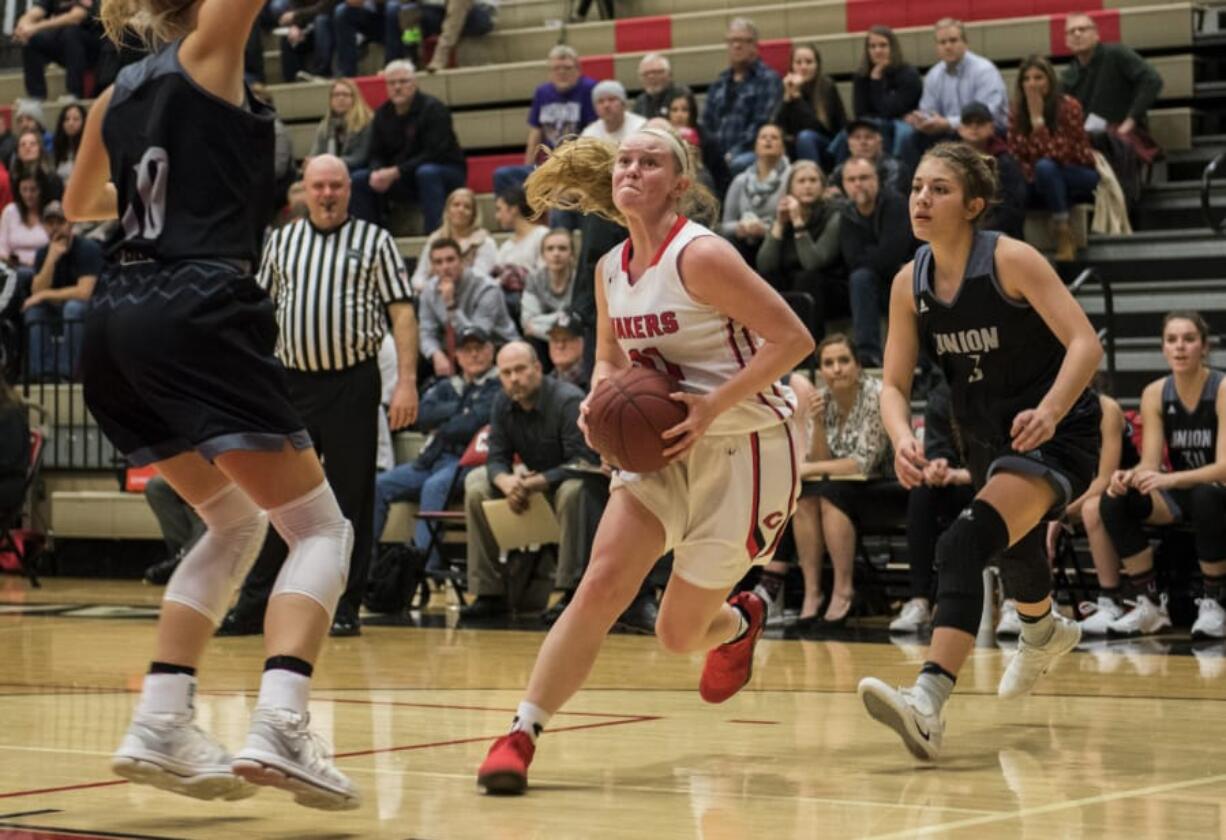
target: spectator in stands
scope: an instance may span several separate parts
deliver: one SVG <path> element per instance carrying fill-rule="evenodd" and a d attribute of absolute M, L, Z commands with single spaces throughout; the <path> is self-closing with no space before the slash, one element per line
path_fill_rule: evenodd
<path fill-rule="evenodd" d="M 467 174 L 466 160 L 454 130 L 451 113 L 439 99 L 418 90 L 414 66 L 402 58 L 388 63 L 383 72 L 389 97 L 375 112 L 371 127 L 369 167 L 353 173 L 353 216 L 377 223 L 382 217 L 380 196 L 414 201 L 420 205 L 425 229 L 432 230 L 440 224 L 445 197 L 452 191 L 463 185 Z"/>
<path fill-rule="evenodd" d="M 830 628 L 843 626 L 852 609 L 854 598 L 853 572 L 857 527 L 866 509 L 876 503 L 875 485 L 885 481 L 890 446 L 879 412 L 881 381 L 865 373 L 857 361 L 855 345 L 846 335 L 835 333 L 824 338 L 817 348 L 821 380 L 814 389 L 802 376 L 793 376 L 806 424 L 810 425 L 806 457 L 799 470 L 803 485 L 793 524 L 798 557 L 805 583 L 805 597 L 800 616 L 800 629 L 820 624 Z M 831 556 L 834 578 L 831 596 L 819 620 L 823 599 L 821 591 L 821 561 L 827 551 Z M 858 476 L 870 482 L 829 480 L 838 476 Z"/>
<path fill-rule="evenodd" d="M 383 47 L 384 59 L 388 64 L 404 56 L 404 45 L 400 37 L 399 19 L 401 4 L 398 0 L 341 0 L 333 10 L 333 22 L 334 44 L 338 73 L 342 77 L 358 77 L 359 34 L 365 43 L 379 44 Z"/>
<path fill-rule="evenodd" d="M 832 310 L 845 310 L 847 305 L 847 282 L 840 249 L 839 232 L 842 200 L 825 197 L 825 178 L 817 163 L 805 160 L 792 165 L 786 180 L 786 193 L 780 200 L 776 215 L 757 255 L 756 268 L 780 292 L 806 293 L 813 298 L 815 309 L 808 325 L 819 341 L 824 334 L 824 325 Z"/>
<path fill-rule="evenodd" d="M 53 161 L 56 174 L 65 184 L 70 177 L 81 140 L 86 112 L 84 106 L 72 102 L 63 108 L 58 119 L 53 139 Z"/>
<path fill-rule="evenodd" d="M 11 512 L 22 508 L 26 499 L 28 474 L 31 460 L 31 445 L 29 425 L 28 408 L 17 392 L 9 383 L 4 373 L 0 369 L 0 510 Z"/>
<path fill-rule="evenodd" d="M 843 260 L 849 271 L 849 292 L 855 344 L 859 349 L 859 363 L 865 367 L 880 367 L 882 359 L 880 318 L 888 300 L 888 286 L 901 266 L 910 256 L 914 248 L 907 201 L 894 191 L 881 188 L 876 169 L 870 160 L 851 157 L 842 167 L 843 187 L 850 201 L 843 209 L 840 224 L 840 248 Z"/>
<path fill-rule="evenodd" d="M 1086 534 L 1099 588 L 1099 595 L 1096 603 L 1084 603 L 1079 606 L 1085 618 L 1080 623 L 1084 635 L 1106 635 L 1112 623 L 1124 615 L 1124 606 L 1120 583 L 1121 563 L 1101 518 L 1101 501 L 1116 471 L 1134 469 L 1141 459 L 1133 440 L 1134 429 L 1116 400 L 1099 392 L 1099 402 L 1102 413 L 1100 427 L 1102 438 L 1097 475 L 1085 493 L 1066 508 L 1063 521 L 1049 522 L 1047 537 L 1048 558 L 1054 562 L 1057 558 L 1057 543 L 1063 533 L 1071 534 L 1073 525 L 1080 522 Z"/>
<path fill-rule="evenodd" d="M 963 108 L 958 128 L 958 134 L 961 140 L 986 155 L 993 157 L 996 162 L 996 173 L 999 184 L 998 202 L 984 213 L 980 229 L 998 231 L 1017 239 L 1023 239 L 1028 190 L 1025 176 L 1020 164 L 1010 151 L 1010 146 L 997 132 L 991 113 L 982 103 L 973 102 Z"/>
<path fill-rule="evenodd" d="M 906 121 L 915 131 L 908 136 L 900 151 L 900 156 L 911 171 L 915 169 L 924 151 L 942 140 L 954 139 L 963 107 L 971 102 L 980 102 L 987 106 L 997 127 L 1003 130 L 1006 124 L 1008 109 L 1008 95 L 1001 73 L 991 61 L 970 51 L 967 45 L 963 22 L 950 18 L 943 18 L 936 23 L 934 29 L 938 62 L 929 70 L 924 79 L 922 96 L 917 110 L 906 117 Z"/>
<path fill-rule="evenodd" d="M 1075 98 L 1062 93 L 1051 64 L 1044 57 L 1033 55 L 1025 60 L 1019 69 L 1014 100 L 1010 114 L 1008 145 L 1021 165 L 1029 186 L 1030 200 L 1050 210 L 1053 232 L 1057 246 L 1056 261 L 1072 261 L 1076 251 L 1070 222 L 1070 206 L 1076 200 L 1091 201 L 1099 180 L 1088 135 L 1083 126 L 1083 110 Z"/>
<path fill-rule="evenodd" d="M 500 193 L 510 186 L 521 185 L 535 166 L 541 145 L 552 150 L 565 136 L 575 135 L 597 118 L 591 95 L 597 82 L 581 74 L 578 53 L 570 46 L 559 44 L 551 49 L 548 55 L 549 80 L 535 89 L 527 121 L 529 126 L 523 165 L 498 167 L 494 174 L 494 192 Z"/>
<path fill-rule="evenodd" d="M 422 395 L 416 430 L 429 436 L 427 443 L 413 462 L 396 465 L 376 478 L 372 544 L 377 553 L 392 502 L 405 500 L 417 502 L 419 511 L 442 511 L 451 502 L 448 493 L 456 479 L 460 458 L 479 430 L 489 423 L 492 405 L 500 389 L 497 372 L 493 365 L 494 348 L 488 333 L 479 327 L 469 325 L 458 334 L 456 344 L 457 373 L 434 381 Z M 431 543 L 430 533 L 424 522 L 419 520 L 413 538 L 413 544 L 424 552 Z M 428 568 L 435 571 L 443 566 L 436 546 L 428 561 Z"/>
<path fill-rule="evenodd" d="M 857 117 L 846 123 L 847 143 L 851 156 L 866 159 L 874 163 L 880 185 L 904 196 L 909 194 L 911 171 L 900 159 L 884 151 L 884 139 L 880 123 L 877 119 L 868 117 Z M 841 192 L 843 162 L 835 167 L 830 176 L 828 190 Z"/>
<path fill-rule="evenodd" d="M 584 361 L 584 325 L 577 316 L 568 312 L 562 312 L 548 330 L 548 348 L 549 358 L 553 368 L 552 375 L 560 381 L 570 383 L 586 393 L 590 389 L 591 369 Z M 607 501 L 607 485 L 604 493 Z"/>
<path fill-rule="evenodd" d="M 25 174 L 37 172 L 45 176 L 48 195 L 50 199 L 62 199 L 63 182 L 55 173 L 55 166 L 50 152 L 42 141 L 42 135 L 36 131 L 23 131 L 19 136 L 15 155 L 9 166 L 10 175 L 20 180 Z"/>
<path fill-rule="evenodd" d="M 736 246 L 748 262 L 752 263 L 785 191 L 788 161 L 785 155 L 782 131 L 777 125 L 767 123 L 758 128 L 754 151 L 754 165 L 737 175 L 729 186 L 723 205 L 723 217 L 719 231 Z"/>
<path fill-rule="evenodd" d="M 816 161 L 827 171 L 834 163 L 831 145 L 835 137 L 843 131 L 846 120 L 844 105 L 833 80 L 823 73 L 821 54 L 815 45 L 801 44 L 793 47 L 791 54 L 790 71 L 783 79 L 783 98 L 770 121 L 780 126 L 789 149 L 793 151 L 795 158 Z"/>
<path fill-rule="evenodd" d="M 778 75 L 761 61 L 758 55 L 758 30 L 750 19 L 738 17 L 730 21 L 725 38 L 729 65 L 709 87 L 701 122 L 704 138 L 712 141 L 729 175 L 735 176 L 755 163 L 755 146 L 759 128 L 770 120 L 782 96 L 782 84 Z M 713 160 L 706 163 L 715 171 Z"/>
<path fill-rule="evenodd" d="M 37 251 L 30 293 L 23 304 L 24 322 L 28 331 L 28 369 L 33 377 L 56 377 L 65 380 L 73 377 L 83 342 L 85 325 L 84 321 L 92 294 L 103 264 L 102 251 L 98 243 L 88 238 L 75 235 L 59 201 L 50 201 L 43 210 L 42 219 L 49 238 L 49 244 Z M 56 331 L 62 333 L 59 340 L 53 339 Z"/>
<path fill-rule="evenodd" d="M 693 94 L 689 90 L 675 94 L 666 106 L 667 113 L 666 118 L 671 128 L 684 140 L 694 147 L 701 149 L 702 145 L 698 124 L 698 108 L 696 100 Z"/>
<path fill-rule="evenodd" d="M 496 358 L 503 391 L 495 399 L 492 412 L 489 455 L 486 467 L 473 470 L 465 480 L 465 499 L 469 592 L 477 598 L 460 612 L 462 621 L 505 617 L 509 609 L 498 547 L 481 503 L 492 498 L 505 497 L 514 513 L 525 511 L 532 495 L 543 493 L 550 499 L 562 529 L 555 579 L 556 587 L 571 592 L 576 586 L 587 558 L 583 551 L 583 530 L 578 503 L 582 480 L 567 477 L 562 465 L 578 461 L 596 464 L 600 459 L 587 448 L 578 425 L 579 406 L 585 393 L 577 387 L 543 375 L 542 367 L 531 344 L 518 341 L 505 345 Z M 515 457 L 522 463 L 521 471 L 513 468 Z"/>
<path fill-rule="evenodd" d="M 974 497 L 971 478 L 959 440 L 952 424 L 950 388 L 938 371 L 938 383 L 929 389 L 924 414 L 924 455 L 928 462 L 924 470 L 924 483 L 908 491 L 906 524 L 911 596 L 888 626 L 891 633 L 918 633 L 931 622 L 936 580 L 936 546 L 938 538 Z"/>
<path fill-rule="evenodd" d="M 49 200 L 50 185 L 46 175 L 39 170 L 25 175 L 18 179 L 12 203 L 0 211 L 0 258 L 15 268 L 21 267 L 33 269 L 37 252 L 49 244 L 49 236 L 43 224 L 43 211 Z"/>
<path fill-rule="evenodd" d="M 349 78 L 339 78 L 331 83 L 328 108 L 318 126 L 308 158 L 323 154 L 330 154 L 341 158 L 351 173 L 365 168 L 369 161 L 374 115 L 358 88 Z"/>
<path fill-rule="evenodd" d="M 521 301 L 521 326 L 523 336 L 542 348 L 548 340 L 551 329 L 570 309 L 574 288 L 576 261 L 571 232 L 565 229 L 554 229 L 548 232 L 541 245 L 544 266 L 530 274 L 526 282 Z"/>
<path fill-rule="evenodd" d="M 77 99 L 86 99 L 90 92 L 85 89 L 85 74 L 96 66 L 101 51 L 102 29 L 97 17 L 98 4 L 76 0 L 34 0 L 18 20 L 12 34 L 13 42 L 21 46 L 26 95 L 36 100 L 47 99 L 46 64 L 53 61 L 66 69 L 66 91 Z"/>
<path fill-rule="evenodd" d="M 36 132 L 45 146 L 49 145 L 51 138 L 47 130 L 47 126 L 41 101 L 32 99 L 25 99 L 16 101 L 13 113 L 13 133 L 14 137 L 12 149 L 8 150 L 10 156 L 3 158 L 6 162 L 16 151 L 16 138 L 28 131 Z"/>
<path fill-rule="evenodd" d="M 522 186 L 514 186 L 497 195 L 494 203 L 495 217 L 500 229 L 512 233 L 498 248 L 494 268 L 490 273 L 497 279 L 507 292 L 512 285 L 518 291 L 522 289 L 528 274 L 543 266 L 542 241 L 549 232 L 547 227 L 533 221 L 534 213 L 527 201 Z M 514 283 L 509 282 L 513 273 Z"/>
<path fill-rule="evenodd" d="M 464 266 L 461 255 L 461 246 L 453 239 L 439 238 L 430 243 L 428 253 L 433 273 L 420 297 L 420 345 L 423 358 L 430 361 L 435 375 L 441 377 L 453 376 L 455 372 L 455 339 L 466 329 L 473 326 L 481 328 L 498 344 L 518 339 L 519 335 L 509 314 L 501 291 L 497 284 L 485 274 Z"/>
<path fill-rule="evenodd" d="M 184 556 L 206 529 L 204 524 L 191 505 L 186 502 L 159 473 L 149 478 L 144 490 L 145 498 L 158 523 L 167 552 L 166 558 L 148 567 L 144 574 L 144 581 L 154 585 L 165 585 Z"/>
<path fill-rule="evenodd" d="M 601 139 L 614 144 L 619 144 L 625 137 L 646 125 L 646 118 L 626 110 L 627 94 L 620 82 L 611 79 L 601 81 L 593 89 L 591 98 L 598 118 L 582 130 L 581 136 Z"/>
<path fill-rule="evenodd" d="M 889 26 L 873 25 L 866 33 L 862 60 L 853 77 L 853 106 L 856 117 L 878 119 L 886 138 L 887 145 L 893 155 L 898 156 L 907 138 L 914 130 L 905 119 L 918 108 L 923 91 L 923 81 L 915 67 L 905 61 L 897 36 Z"/>
<path fill-rule="evenodd" d="M 1073 13 L 1065 18 L 1066 45 L 1075 59 L 1064 68 L 1062 75 L 1063 88 L 1081 104 L 1089 132 L 1097 132 L 1110 128 L 1120 135 L 1129 136 L 1137 127 L 1145 128 L 1147 113 L 1157 99 L 1163 87 L 1163 80 L 1156 70 L 1135 51 L 1124 44 L 1102 44 L 1095 21 L 1087 14 Z"/>
<path fill-rule="evenodd" d="M 659 53 L 652 52 L 645 55 L 641 60 L 638 67 L 638 74 L 643 90 L 636 98 L 633 108 L 633 112 L 645 118 L 658 117 L 669 118 L 671 105 L 678 96 L 690 93 L 688 86 L 677 83 L 672 78 L 671 65 L 667 57 Z M 696 121 L 698 111 L 695 107 L 693 114 Z"/>
<path fill-rule="evenodd" d="M 462 186 L 447 197 L 444 217 L 441 225 L 430 233 L 422 250 L 422 256 L 429 254 L 433 242 L 442 239 L 450 239 L 459 245 L 463 266 L 481 275 L 490 276 L 497 263 L 497 247 L 493 238 L 483 226 L 483 217 L 474 191 Z M 430 276 L 431 265 L 429 259 L 419 259 L 412 278 L 414 290 L 420 292 L 425 286 Z"/>
<path fill-rule="evenodd" d="M 1209 327 L 1197 312 L 1171 312 L 1163 319 L 1162 351 L 1171 373 L 1145 387 L 1141 397 L 1142 439 L 1141 461 L 1135 468 L 1116 471 L 1100 503 L 1100 515 L 1127 576 L 1125 598 L 1134 602 L 1134 608 L 1108 626 L 1113 635 L 1131 636 L 1152 634 L 1170 626 L 1166 594 L 1159 592 L 1153 564 L 1153 551 L 1142 526 L 1187 523 L 1195 530 L 1196 554 L 1204 580 L 1204 596 L 1196 600 L 1200 611 L 1191 631 L 1193 638 L 1226 638 L 1226 495 L 1226 460 L 1223 456 L 1223 424 L 1226 420 L 1226 375 L 1209 367 Z M 1171 471 L 1162 470 L 1164 442 Z"/>
<path fill-rule="evenodd" d="M 400 29 L 407 35 L 414 25 L 419 26 L 421 39 L 437 37 L 434 52 L 429 63 L 425 68 L 428 73 L 434 73 L 454 65 L 456 49 L 461 39 L 481 37 L 493 31 L 496 21 L 498 0 L 422 0 L 418 5 L 421 19 L 414 24 L 411 6 L 402 7 Z"/>
<path fill-rule="evenodd" d="M 266 8 L 274 16 L 277 26 L 286 30 L 280 39 L 280 59 L 282 80 L 287 83 L 297 80 L 302 72 L 330 77 L 335 42 L 332 20 L 339 0 L 272 0 Z M 339 152 L 327 151 L 339 156 Z"/>

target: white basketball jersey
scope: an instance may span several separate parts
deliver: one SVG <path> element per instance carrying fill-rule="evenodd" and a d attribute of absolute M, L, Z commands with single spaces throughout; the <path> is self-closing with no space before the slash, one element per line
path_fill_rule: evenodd
<path fill-rule="evenodd" d="M 620 346 L 636 366 L 649 367 L 672 375 L 688 392 L 711 393 L 747 366 L 763 340 L 741 324 L 711 306 L 696 302 L 684 288 L 678 269 L 678 259 L 684 248 L 697 237 L 716 235 L 711 230 L 680 216 L 652 263 L 635 282 L 631 282 L 628 269 L 632 251 L 629 239 L 609 251 L 604 260 L 604 284 L 611 325 Z M 722 435 L 747 433 L 774 426 L 792 416 L 797 399 L 788 387 L 774 382 L 770 387 L 724 412 L 710 426 L 707 434 Z"/>

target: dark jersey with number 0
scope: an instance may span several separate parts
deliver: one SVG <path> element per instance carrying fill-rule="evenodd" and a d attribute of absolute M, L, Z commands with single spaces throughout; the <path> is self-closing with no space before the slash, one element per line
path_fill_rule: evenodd
<path fill-rule="evenodd" d="M 1162 394 L 1162 426 L 1171 465 L 1175 471 L 1191 470 L 1215 463 L 1218 423 L 1216 400 L 1223 376 L 1222 372 L 1211 369 L 1196 403 L 1190 412 L 1181 401 L 1176 390 L 1173 376 L 1168 376 L 1163 383 Z"/>
<path fill-rule="evenodd" d="M 913 269 L 913 284 L 920 338 L 931 359 L 941 368 L 951 388 L 952 413 L 962 433 L 992 447 L 1007 448 L 1012 422 L 1020 411 L 1036 407 L 1054 383 L 1066 350 L 1042 318 L 1028 303 L 1006 297 L 995 274 L 995 252 L 1000 233 L 983 231 L 976 233 L 961 287 L 952 301 L 944 302 L 932 292 L 935 268 L 930 246 L 924 244 L 916 253 Z M 1097 413 L 1097 398 L 1088 390 L 1081 395 L 1065 420 L 1086 412 Z"/>
<path fill-rule="evenodd" d="M 103 125 L 103 137 L 110 159 L 112 179 L 117 188 L 122 238 L 117 248 L 153 259 L 171 261 L 195 258 L 230 258 L 257 262 L 264 230 L 274 214 L 274 116 L 271 109 L 246 92 L 247 108 L 237 107 L 204 90 L 189 77 L 179 61 L 179 41 L 120 71 Z"/>

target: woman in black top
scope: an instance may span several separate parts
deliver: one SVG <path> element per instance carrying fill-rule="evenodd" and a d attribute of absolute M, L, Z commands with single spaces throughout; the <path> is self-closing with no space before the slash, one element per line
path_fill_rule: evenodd
<path fill-rule="evenodd" d="M 783 79 L 783 98 L 771 121 L 782 128 L 787 145 L 793 152 L 793 159 L 803 159 L 818 162 L 827 172 L 834 164 L 834 158 L 828 148 L 834 138 L 843 131 L 846 119 L 844 106 L 834 82 L 822 72 L 822 58 L 819 50 L 813 45 L 803 44 L 793 47 L 790 63 L 790 71 Z"/>
<path fill-rule="evenodd" d="M 330 810 L 358 807 L 358 791 L 332 764 L 330 755 L 307 726 L 310 677 L 347 576 L 353 532 L 328 485 L 309 436 L 291 403 L 283 369 L 273 355 L 277 329 L 272 303 L 253 277 L 264 228 L 273 216 L 274 115 L 244 84 L 242 51 L 263 0 L 110 0 L 102 6 L 102 21 L 113 42 L 129 28 L 156 49 L 148 58 L 124 68 L 91 108 L 64 205 L 74 221 L 120 218 L 121 238 L 92 298 L 82 357 L 85 402 L 107 437 L 136 465 L 152 464 L 197 511 L 208 529 L 180 563 L 166 588 L 152 661 L 131 726 L 112 759 L 112 770 L 130 780 L 201 799 L 239 799 L 257 792 L 251 783 L 284 787 L 300 804 Z M 266 664 L 246 746 L 234 757 L 194 723 L 195 669 L 232 596 L 261 549 L 270 521 L 290 549 L 267 609 L 265 631 Z"/>
<path fill-rule="evenodd" d="M 1198 600 L 1199 615 L 1191 630 L 1194 638 L 1226 638 L 1226 536 L 1226 422 L 1226 376 L 1208 366 L 1209 334 L 1207 323 L 1197 312 L 1171 312 L 1163 319 L 1162 349 L 1171 373 L 1145 387 L 1141 397 L 1142 435 L 1141 461 L 1135 468 L 1116 471 L 1101 502 L 1101 517 L 1125 570 L 1127 593 L 1134 608 L 1110 624 L 1111 634 L 1131 636 L 1154 633 L 1170 626 L 1165 594 L 1159 593 L 1154 570 L 1152 549 L 1142 528 L 1143 524 L 1161 525 L 1184 522 L 1191 524 L 1196 532 L 1196 552 L 1204 579 L 1204 596 Z M 1163 469 L 1164 447 L 1169 464 Z"/>
<path fill-rule="evenodd" d="M 866 33 L 862 60 L 853 77 L 853 106 L 856 118 L 876 117 L 882 125 L 887 146 L 896 157 L 906 138 L 913 130 L 904 120 L 905 116 L 916 109 L 922 95 L 923 84 L 921 76 L 914 66 L 905 62 L 898 38 L 888 26 L 874 25 Z"/>
<path fill-rule="evenodd" d="M 974 643 L 983 607 L 982 571 L 997 554 L 1006 593 L 1015 599 L 1024 626 L 1017 654 L 1009 663 L 997 691 L 1003 697 L 1020 696 L 1081 639 L 1078 625 L 1052 612 L 1051 583 L 1041 524 L 1083 493 L 1094 475 L 1099 445 L 1099 406 L 1088 386 L 1103 352 L 1093 327 L 1048 262 L 1029 245 L 975 227 L 998 189 L 991 161 L 963 143 L 937 145 L 922 159 L 912 183 L 910 214 L 915 235 L 926 242 L 893 281 L 883 379 L 882 415 L 895 450 L 895 471 L 908 489 L 922 483 L 927 459 L 911 427 L 910 388 L 921 346 L 950 382 L 952 417 L 959 430 L 977 496 L 937 543 L 938 587 L 936 617 L 927 659 L 914 686 L 896 689 L 873 677 L 861 681 L 858 691 L 871 716 L 894 729 L 914 756 L 931 761 L 939 754 L 943 731 L 941 710 Z"/>

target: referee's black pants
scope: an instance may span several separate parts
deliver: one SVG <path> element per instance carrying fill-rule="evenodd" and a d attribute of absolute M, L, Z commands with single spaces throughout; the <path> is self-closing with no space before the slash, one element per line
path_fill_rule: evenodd
<path fill-rule="evenodd" d="M 353 524 L 354 536 L 347 586 L 340 605 L 356 618 L 364 594 L 371 551 L 377 448 L 377 418 L 381 397 L 381 381 L 377 361 L 373 358 L 345 370 L 313 373 L 287 369 L 286 373 L 291 399 L 302 418 L 322 461 L 325 475 L 336 496 L 343 515 Z M 260 555 L 243 583 L 235 609 L 244 619 L 262 616 L 277 576 L 286 557 L 286 545 L 271 527 Z"/>

